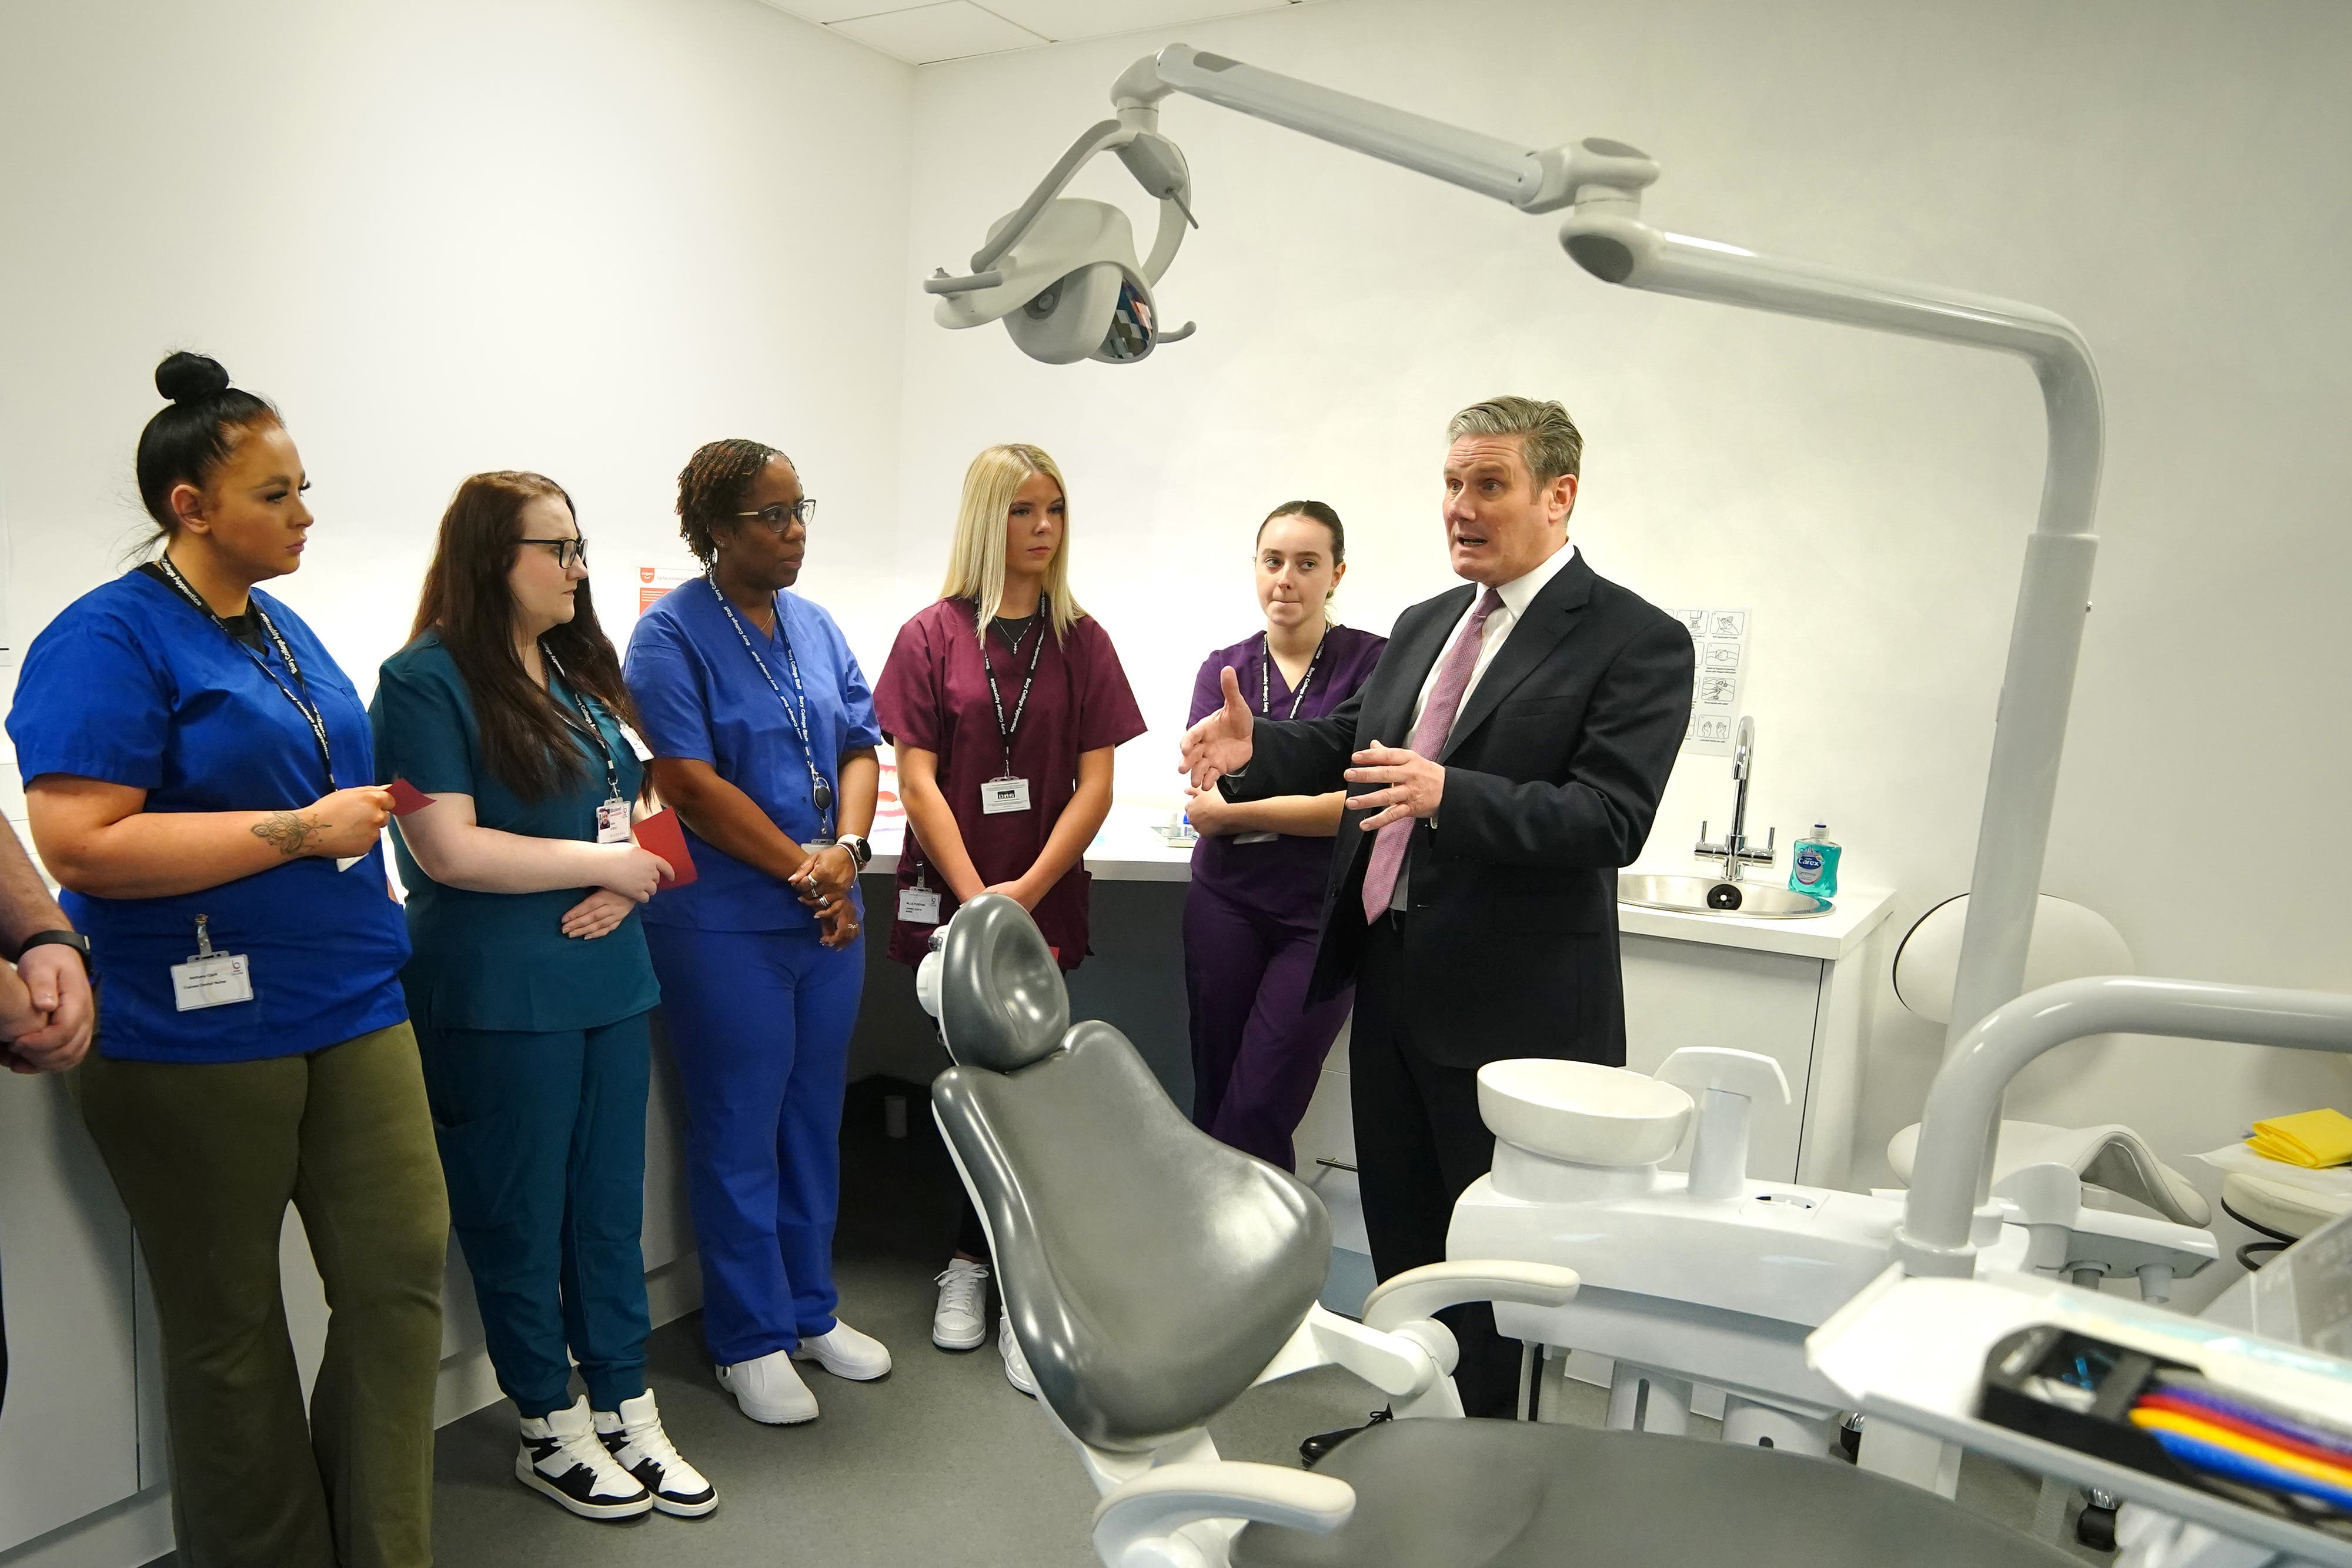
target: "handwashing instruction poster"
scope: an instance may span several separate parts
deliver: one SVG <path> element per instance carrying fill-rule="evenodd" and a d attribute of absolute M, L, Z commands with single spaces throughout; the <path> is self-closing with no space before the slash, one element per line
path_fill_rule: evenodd
<path fill-rule="evenodd" d="M 1733 753 L 1743 690 L 1748 673 L 1753 612 L 1744 608 L 1669 608 L 1666 612 L 1684 622 L 1694 644 L 1694 682 L 1690 718 L 1682 748 L 1683 752 L 1729 758 Z"/>

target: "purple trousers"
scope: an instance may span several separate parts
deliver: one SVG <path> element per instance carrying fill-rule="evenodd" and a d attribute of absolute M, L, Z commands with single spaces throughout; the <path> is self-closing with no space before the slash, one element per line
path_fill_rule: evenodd
<path fill-rule="evenodd" d="M 1315 1090 L 1321 1066 L 1353 1003 L 1351 991 L 1307 1009 L 1304 1000 L 1316 953 L 1317 929 L 1314 918 L 1272 915 L 1195 880 L 1189 888 L 1183 923 L 1194 1085 L 1192 1121 L 1219 1140 L 1287 1171 L 1294 1167 L 1293 1136 Z"/>

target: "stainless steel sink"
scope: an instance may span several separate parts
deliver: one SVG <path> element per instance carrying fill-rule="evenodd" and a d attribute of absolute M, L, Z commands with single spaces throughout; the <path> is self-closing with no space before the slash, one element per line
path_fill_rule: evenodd
<path fill-rule="evenodd" d="M 1637 906 L 1685 913 L 1770 919 L 1800 919 L 1829 914 L 1833 906 L 1830 900 L 1767 883 L 1730 883 L 1705 876 L 1658 874 L 1621 874 L 1618 883 L 1618 902 Z"/>

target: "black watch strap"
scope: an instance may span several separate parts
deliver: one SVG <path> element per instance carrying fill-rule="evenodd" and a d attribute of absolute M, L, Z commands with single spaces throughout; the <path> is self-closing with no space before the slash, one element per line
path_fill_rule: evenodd
<path fill-rule="evenodd" d="M 87 936 L 68 929 L 54 929 L 31 934 L 20 944 L 12 960 L 21 960 L 24 954 L 37 946 L 50 945 L 65 946 L 71 948 L 81 957 L 86 972 L 91 968 L 90 944 Z"/>

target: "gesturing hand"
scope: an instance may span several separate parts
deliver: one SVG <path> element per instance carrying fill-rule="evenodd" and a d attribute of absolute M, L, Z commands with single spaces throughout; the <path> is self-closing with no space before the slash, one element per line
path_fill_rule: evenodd
<path fill-rule="evenodd" d="M 562 935 L 571 938 L 592 939 L 611 934 L 635 906 L 638 902 L 625 894 L 600 888 L 564 914 L 561 923 Z"/>
<path fill-rule="evenodd" d="M 1352 755 L 1354 766 L 1344 771 L 1346 780 L 1388 786 L 1363 794 L 1350 794 L 1344 802 L 1349 810 L 1374 812 L 1359 825 L 1364 831 L 1375 831 L 1393 821 L 1435 815 L 1443 796 L 1445 770 L 1441 765 L 1405 748 L 1387 747 L 1377 743 Z"/>
<path fill-rule="evenodd" d="M 1181 741 L 1180 771 L 1187 773 L 1194 789 L 1207 789 L 1222 775 L 1240 771 L 1247 766 L 1254 750 L 1254 716 L 1242 695 L 1234 669 L 1226 665 L 1221 673 L 1223 706 L 1187 731 Z"/>

